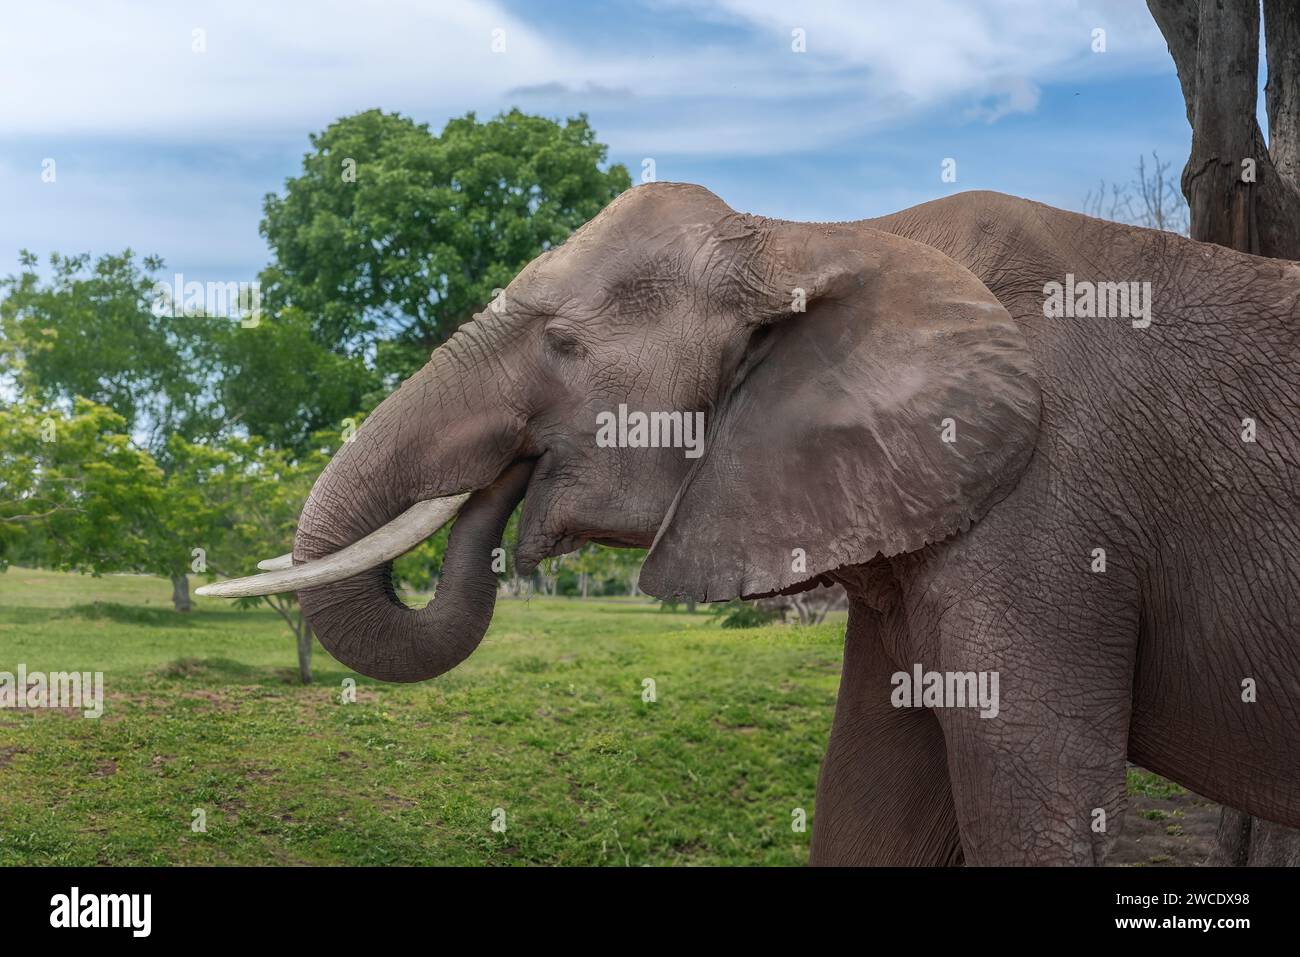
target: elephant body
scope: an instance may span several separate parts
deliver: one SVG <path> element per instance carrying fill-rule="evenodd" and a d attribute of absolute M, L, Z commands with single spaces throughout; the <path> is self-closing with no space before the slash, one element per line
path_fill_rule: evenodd
<path fill-rule="evenodd" d="M 1300 264 L 1253 257 L 1166 233 L 1108 223 L 995 193 L 965 193 L 874 220 L 835 224 L 792 223 L 737 213 L 702 187 L 660 183 L 630 189 L 562 245 L 543 254 L 368 417 L 319 478 L 300 520 L 291 568 L 232 584 L 230 595 L 297 588 L 304 613 L 327 650 L 358 671 L 388 680 L 421 680 L 439 675 L 471 653 L 489 624 L 496 591 L 494 553 L 511 510 L 524 500 L 514 561 L 521 573 L 586 541 L 650 548 L 639 585 L 653 596 L 711 601 L 789 594 L 839 581 L 851 600 L 842 682 L 815 805 L 811 858 L 817 864 L 1097 864 L 1122 817 L 1127 760 L 1260 818 L 1300 827 Z M 464 495 L 434 602 L 415 612 L 394 598 L 385 541 L 411 541 L 412 520 Z M 703 456 L 668 447 L 606 447 L 596 425 L 622 409 L 706 417 Z M 900 676 L 929 674 L 997 680 L 997 707 L 970 708 L 962 698 L 899 697 Z"/>
<path fill-rule="evenodd" d="M 1034 454 L 1014 490 L 966 532 L 916 553 L 854 568 L 844 576 L 853 597 L 842 686 L 832 740 L 819 788 L 812 859 L 824 863 L 944 863 L 963 853 L 967 863 L 1089 863 L 1102 861 L 1107 833 L 1122 820 L 1126 758 L 1223 803 L 1287 825 L 1300 826 L 1300 319 L 1300 267 L 1158 232 L 1108 223 L 991 193 L 968 193 L 863 224 L 937 247 L 979 277 L 1023 329 L 1039 370 L 1043 406 Z M 889 675 L 916 662 L 943 670 L 1001 670 L 1001 721 L 984 721 L 972 710 L 901 711 L 883 704 Z M 1071 273 L 1080 278 L 1150 280 L 1153 319 L 1146 329 L 1107 319 L 1045 318 L 1043 283 Z M 1244 419 L 1256 421 L 1256 442 L 1243 441 Z M 1097 548 L 1105 550 L 1105 572 L 1094 571 Z"/>

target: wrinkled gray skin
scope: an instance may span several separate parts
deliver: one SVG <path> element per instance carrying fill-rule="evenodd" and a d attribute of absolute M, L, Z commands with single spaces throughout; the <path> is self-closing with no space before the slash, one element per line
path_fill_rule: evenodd
<path fill-rule="evenodd" d="M 842 686 L 816 798 L 811 860 L 820 864 L 1084 864 L 1101 862 L 1107 835 L 1094 828 L 1102 809 L 1112 835 L 1122 820 L 1126 758 L 1254 816 L 1300 827 L 1300 346 L 1300 267 L 989 193 L 965 193 L 873 221 L 808 225 L 737 214 L 702 187 L 654 183 L 627 192 L 566 243 L 529 264 L 494 307 L 463 328 L 373 414 L 322 474 L 303 512 L 294 559 L 311 560 L 353 542 L 420 500 L 478 488 L 456 523 L 437 600 L 417 613 L 395 601 L 385 568 L 299 596 L 310 622 L 331 653 L 360 672 L 395 681 L 439 675 L 472 652 L 490 621 L 496 584 L 489 560 L 510 510 L 527 493 L 516 559 L 521 572 L 586 540 L 652 548 L 640 581 L 649 594 L 719 600 L 842 581 L 852 596 Z M 708 434 L 705 456 L 691 461 L 678 449 L 597 448 L 596 415 L 625 403 L 633 410 L 704 410 Z M 1044 319 L 1043 285 L 1066 277 L 1152 282 L 1153 324 L 1135 330 L 1128 319 Z M 890 675 L 917 665 L 933 671 L 998 671 L 1001 713 L 988 720 L 972 708 L 894 708 Z M 1242 442 L 1242 419 L 1257 421 L 1258 441 Z M 1106 549 L 1106 571 L 1093 572 L 1093 549 Z M 792 311 L 796 287 L 806 295 L 806 312 Z M 1242 701 L 1244 680 L 1254 681 L 1256 702 Z M 955 442 L 941 441 L 945 418 L 955 427 Z"/>

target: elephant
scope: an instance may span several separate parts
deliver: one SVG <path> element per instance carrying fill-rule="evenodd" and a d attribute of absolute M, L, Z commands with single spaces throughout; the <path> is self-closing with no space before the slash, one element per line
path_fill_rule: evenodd
<path fill-rule="evenodd" d="M 523 501 L 515 559 L 520 573 L 586 542 L 648 549 L 639 584 L 651 596 L 707 602 L 781 595 L 839 582 L 850 596 L 840 688 L 815 800 L 809 862 L 819 865 L 1087 865 L 1103 863 L 1107 841 L 1123 818 L 1127 761 L 1154 771 L 1211 799 L 1288 827 L 1300 824 L 1300 263 L 1251 256 L 1170 233 L 1107 222 L 995 192 L 961 192 L 878 219 L 809 224 L 738 213 L 703 186 L 653 182 L 626 191 L 561 245 L 543 252 L 373 412 L 322 472 L 302 511 L 291 555 L 262 564 L 269 572 L 200 590 L 220 596 L 294 590 L 324 648 L 355 671 L 387 681 L 420 681 L 446 672 L 473 652 L 490 623 L 498 584 L 489 559 L 514 508 Z M 390 564 L 455 514 L 441 581 L 432 603 L 413 611 L 395 596 Z M 621 407 L 641 413 L 659 443 L 630 434 L 598 444 L 599 423 Z M 674 439 L 680 416 L 704 414 L 703 454 L 689 457 Z"/>

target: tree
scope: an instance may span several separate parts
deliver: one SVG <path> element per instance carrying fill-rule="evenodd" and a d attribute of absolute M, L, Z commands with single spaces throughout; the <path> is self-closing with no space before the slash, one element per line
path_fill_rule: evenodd
<path fill-rule="evenodd" d="M 187 573 L 204 574 L 216 562 L 238 550 L 237 527 L 240 513 L 252 506 L 258 495 L 267 495 L 260 442 L 233 437 L 202 443 L 189 442 L 174 434 L 168 448 L 169 469 L 165 473 L 158 505 L 146 534 L 153 544 L 145 560 L 131 570 L 143 571 L 169 578 L 173 586 L 173 604 L 177 611 L 187 612 L 191 609 Z"/>
<path fill-rule="evenodd" d="M 127 429 L 153 457 L 163 464 L 170 435 L 178 433 L 190 438 L 213 434 L 222 426 L 205 393 L 204 351 L 206 335 L 214 320 L 198 316 L 160 314 L 154 307 L 155 274 L 165 266 L 157 257 L 144 257 L 140 263 L 129 248 L 120 254 L 102 256 L 92 263 L 88 255 L 64 256 L 54 252 L 49 259 L 50 277 L 43 280 L 36 271 L 36 258 L 24 250 L 19 256 L 23 271 L 0 282 L 4 297 L 0 302 L 0 361 L 10 370 L 20 393 L 43 405 L 71 409 L 76 396 L 110 408 L 126 420 Z"/>
<path fill-rule="evenodd" d="M 208 571 L 232 577 L 243 572 L 250 558 L 256 556 L 271 557 L 285 552 L 292 546 L 301 506 L 317 476 L 327 463 L 337 436 L 325 430 L 312 435 L 308 453 L 297 455 L 282 449 L 276 449 L 256 439 L 233 439 L 228 441 L 228 453 L 236 456 L 241 467 L 240 501 L 231 511 L 232 519 L 229 534 L 222 539 L 217 563 L 208 562 Z M 297 602 L 296 593 L 240 599 L 236 604 L 240 607 L 251 607 L 264 602 L 280 616 L 294 636 L 297 652 L 299 676 L 303 684 L 310 684 L 313 634 Z"/>
<path fill-rule="evenodd" d="M 1267 144 L 1256 119 L 1261 5 L 1255 1 L 1226 3 L 1221 0 L 1148 0 L 1149 8 L 1168 45 L 1177 72 L 1193 134 L 1191 152 L 1182 177 L 1182 188 L 1191 209 L 1191 237 L 1253 254 L 1300 260 L 1300 4 L 1293 0 L 1263 0 L 1267 81 L 1265 94 L 1269 133 Z M 1300 833 L 1224 807 L 1213 864 L 1300 864 Z"/>
<path fill-rule="evenodd" d="M 163 260 L 147 256 L 140 263 L 129 249 L 120 254 L 99 257 L 50 255 L 51 278 L 44 280 L 35 272 L 35 256 L 21 253 L 22 272 L 0 283 L 6 294 L 0 302 L 0 325 L 5 335 L 0 359 L 10 371 L 20 395 L 44 408 L 72 410 L 82 398 L 111 408 L 123 421 L 124 441 L 138 443 L 164 473 L 154 515 L 141 522 L 136 533 L 153 537 L 152 547 L 133 561 L 96 554 L 76 556 L 64 551 L 47 556 L 46 563 L 58 568 L 85 565 L 96 570 L 147 570 L 171 578 L 175 610 L 190 610 L 187 571 L 191 559 L 180 551 L 181 542 L 212 537 L 209 525 L 202 534 L 179 538 L 166 525 L 172 519 L 193 532 L 197 523 L 216 520 L 212 509 L 174 476 L 180 466 L 177 456 L 198 449 L 190 442 L 215 437 L 225 426 L 222 410 L 212 397 L 210 359 L 213 336 L 223 326 L 238 326 L 230 317 L 208 317 L 190 310 L 160 309 L 155 289 Z"/>
<path fill-rule="evenodd" d="M 367 366 L 363 357 L 339 355 L 320 346 L 313 339 L 310 320 L 294 306 L 263 316 L 256 326 L 247 327 L 235 322 L 211 323 L 203 349 L 211 390 L 224 427 L 259 436 L 272 446 L 303 455 L 311 454 L 314 433 L 325 431 L 340 432 L 350 417 L 357 424 L 357 410 L 371 407 L 383 399 L 379 377 Z"/>
<path fill-rule="evenodd" d="M 607 154 L 583 115 L 562 124 L 513 110 L 481 124 L 472 113 L 450 121 L 438 135 L 405 117 L 373 110 L 341 119 L 310 139 L 314 151 L 305 155 L 301 174 L 287 181 L 283 195 L 266 196 L 261 230 L 274 256 L 262 277 L 264 295 L 273 313 L 293 305 L 312 318 L 312 335 L 322 347 L 342 355 L 372 354 L 390 383 L 422 366 L 429 354 L 539 253 L 560 242 L 631 184 L 622 165 L 600 168 Z"/>
<path fill-rule="evenodd" d="M 133 446 L 125 432 L 126 419 L 106 407 L 80 399 L 70 413 L 44 409 L 28 398 L 0 407 L 0 569 L 15 560 L 67 570 L 93 573 L 140 566 L 149 560 L 153 539 L 148 531 L 162 496 L 163 474 L 148 453 Z"/>
<path fill-rule="evenodd" d="M 1192 149 L 1181 182 L 1191 210 L 1191 237 L 1259 255 L 1300 260 L 1300 6 L 1293 0 L 1263 0 L 1267 68 L 1266 103 L 1271 138 L 1267 143 L 1256 119 L 1260 26 L 1260 3 L 1213 0 L 1148 0 L 1149 8 L 1168 45 L 1183 94 L 1192 131 Z"/>
<path fill-rule="evenodd" d="M 139 261 L 130 250 L 91 262 L 90 257 L 51 255 L 49 279 L 38 276 L 32 255 L 22 254 L 23 271 L 0 284 L 6 294 L 0 305 L 0 323 L 5 334 L 0 358 L 23 398 L 34 408 L 72 410 L 83 398 L 111 408 L 120 419 L 120 442 L 138 445 L 160 471 L 148 516 L 136 516 L 132 532 L 151 541 L 148 549 L 128 555 L 124 551 L 72 553 L 76 539 L 33 538 L 28 553 L 40 564 L 108 571 L 144 571 L 170 578 L 176 611 L 190 610 L 188 572 L 197 571 L 230 528 L 251 468 L 258 467 L 260 445 L 236 442 L 236 431 L 265 429 L 276 444 L 306 455 L 312 431 L 327 424 L 339 428 L 378 381 L 359 360 L 337 356 L 315 345 L 306 322 L 292 308 L 273 320 L 244 324 L 233 316 L 211 316 L 192 308 L 159 308 L 156 276 L 164 264 L 151 256 Z M 40 540 L 52 545 L 44 556 L 35 546 Z"/>

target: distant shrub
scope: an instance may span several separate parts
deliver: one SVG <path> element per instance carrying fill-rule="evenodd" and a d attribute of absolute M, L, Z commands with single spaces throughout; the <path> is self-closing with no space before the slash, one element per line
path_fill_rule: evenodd
<path fill-rule="evenodd" d="M 721 616 L 721 628 L 749 628 L 765 626 L 772 623 L 779 616 L 774 612 L 760 608 L 756 603 L 734 599 L 714 609 L 714 613 Z"/>

